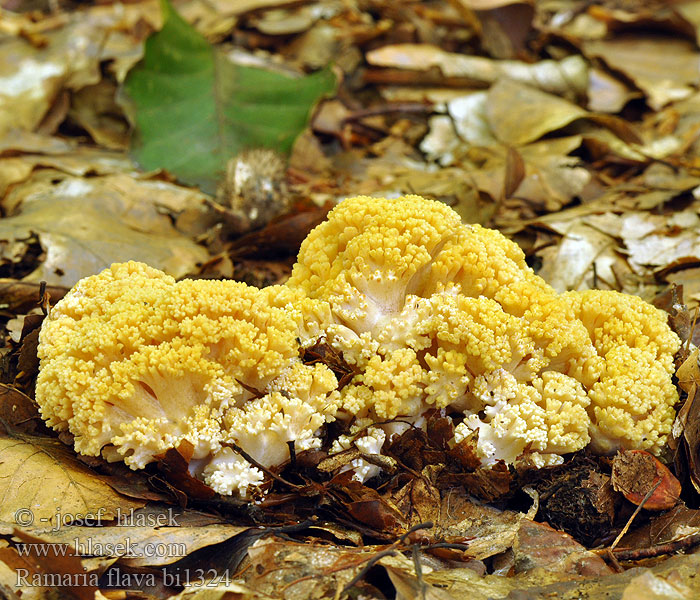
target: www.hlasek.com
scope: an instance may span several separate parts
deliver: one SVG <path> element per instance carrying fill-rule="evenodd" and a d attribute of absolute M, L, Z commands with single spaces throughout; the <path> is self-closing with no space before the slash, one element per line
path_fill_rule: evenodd
<path fill-rule="evenodd" d="M 128 537 L 121 539 L 117 542 L 103 542 L 94 540 L 89 537 L 83 539 L 76 537 L 69 543 L 52 543 L 48 542 L 32 543 L 17 543 L 15 549 L 20 556 L 31 557 L 60 557 L 74 555 L 87 557 L 92 556 L 130 558 L 170 558 L 187 556 L 187 548 L 185 543 L 135 542 Z"/>

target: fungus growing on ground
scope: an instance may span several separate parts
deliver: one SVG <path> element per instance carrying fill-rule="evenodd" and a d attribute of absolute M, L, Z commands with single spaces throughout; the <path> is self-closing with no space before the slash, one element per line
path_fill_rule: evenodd
<path fill-rule="evenodd" d="M 322 445 L 323 425 L 337 419 L 345 422 L 347 433 L 325 442 L 336 452 L 355 444 L 366 454 L 378 454 L 392 436 L 412 426 L 422 426 L 427 409 L 437 409 L 455 421 L 455 443 L 478 431 L 477 451 L 485 466 L 502 460 L 510 464 L 524 458 L 538 466 L 561 463 L 563 455 L 590 446 L 601 453 L 634 448 L 659 453 L 671 429 L 677 393 L 671 378 L 679 340 L 666 324 L 665 314 L 636 297 L 607 291 L 557 293 L 527 266 L 521 249 L 498 232 L 462 223 L 458 215 L 442 203 L 411 196 L 392 200 L 362 197 L 345 200 L 304 241 L 291 277 L 285 285 L 260 290 L 237 282 L 175 280 L 138 262 L 120 264 L 79 282 L 52 310 L 41 330 L 39 351 L 41 366 L 36 392 L 43 416 L 53 428 L 72 432 L 77 452 L 122 460 L 138 469 L 186 440 L 195 447 L 189 469 L 218 492 L 246 496 L 263 481 L 263 473 L 234 450 L 238 446 L 264 467 L 276 467 L 289 459 L 289 441 L 297 452 Z M 299 352 L 320 343 L 327 344 L 352 367 L 354 375 L 345 386 L 324 363 L 303 364 Z M 359 458 L 349 466 L 360 481 L 375 475 L 380 469 Z"/>

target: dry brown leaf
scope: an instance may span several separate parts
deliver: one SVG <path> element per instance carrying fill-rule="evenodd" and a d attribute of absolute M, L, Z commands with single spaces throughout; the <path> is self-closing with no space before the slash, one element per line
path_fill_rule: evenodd
<path fill-rule="evenodd" d="M 501 79 L 492 86 L 488 92 L 487 113 L 490 127 L 500 141 L 512 145 L 522 145 L 536 140 L 546 134 L 559 129 L 576 120 L 588 116 L 587 111 L 568 101 L 530 86 L 508 79 Z"/>
<path fill-rule="evenodd" d="M 160 20 L 159 4 L 154 0 L 143 0 L 137 4 L 98 6 L 72 13 L 63 13 L 61 27 L 47 19 L 37 25 L 46 27 L 40 43 L 33 43 L 30 36 L 18 36 L 5 40 L 0 50 L 0 132 L 4 133 L 13 128 L 33 130 L 39 125 L 64 90 L 78 90 L 88 85 L 96 84 L 101 80 L 100 61 L 123 58 L 123 54 L 132 54 L 132 63 L 139 58 L 140 37 L 127 32 L 134 30 L 136 23 L 156 25 Z"/>
<path fill-rule="evenodd" d="M 82 147 L 70 150 L 64 153 L 26 154 L 20 156 L 0 157 L 0 199 L 4 198 L 7 191 L 14 185 L 27 180 L 35 169 L 42 167 L 50 167 L 77 176 L 92 174 L 120 173 L 133 170 L 133 163 L 123 154 L 99 149 Z M 5 199 L 4 209 L 9 212 L 12 208 Z"/>
<path fill-rule="evenodd" d="M 429 585 L 416 577 L 416 575 L 390 566 L 385 566 L 387 573 L 396 591 L 396 600 L 413 600 L 417 598 L 424 600 L 455 600 L 455 597 L 446 591 L 434 586 Z"/>
<path fill-rule="evenodd" d="M 303 600 L 309 598 L 334 597 L 379 550 L 375 547 L 369 546 L 362 548 L 347 548 L 311 542 L 303 543 L 268 537 L 258 541 L 249 548 L 248 553 L 250 566 L 242 574 L 245 585 L 262 593 L 287 600 Z"/>
<path fill-rule="evenodd" d="M 457 488 L 444 494 L 442 498 L 440 524 L 440 535 L 445 539 L 456 542 L 467 543 L 469 555 L 475 559 L 481 560 L 501 554 L 511 548 L 521 520 L 527 518 L 534 517 L 534 512 L 530 515 L 507 510 L 503 511 L 481 503 L 476 503 L 462 491 Z"/>
<path fill-rule="evenodd" d="M 687 462 L 687 466 L 691 481 L 697 492 L 700 492 L 700 388 L 695 388 L 694 396 L 687 399 L 683 409 L 685 420 L 683 430 L 683 436 L 685 443 Z"/>
<path fill-rule="evenodd" d="M 640 450 L 619 451 L 613 460 L 612 465 L 612 483 L 615 490 L 620 492 L 631 502 L 637 506 L 644 502 L 643 507 L 647 510 L 668 510 L 678 503 L 681 490 L 681 484 L 665 465 L 646 451 Z"/>
<path fill-rule="evenodd" d="M 41 420 L 36 404 L 25 394 L 19 390 L 6 384 L 0 383 L 0 429 L 7 431 L 8 427 L 13 430 L 18 430 L 23 432 L 32 433 L 37 429 Z"/>
<path fill-rule="evenodd" d="M 120 496 L 97 477 L 95 473 L 78 461 L 73 452 L 55 439 L 15 433 L 0 437 L 0 520 L 21 526 L 56 526 L 62 518 L 75 518 L 79 515 L 101 515 L 105 519 L 114 518 L 118 511 L 126 512 L 133 508 L 140 508 L 144 503 Z"/>
<path fill-rule="evenodd" d="M 641 93 L 631 89 L 626 84 L 603 69 L 595 68 L 591 68 L 589 72 L 588 99 L 588 109 L 595 112 L 612 113 L 617 113 L 632 99 L 640 96 Z"/>
<path fill-rule="evenodd" d="M 630 34 L 607 40 L 599 40 L 587 42 L 583 46 L 585 52 L 588 56 L 601 58 L 612 68 L 627 75 L 647 96 L 648 102 L 653 109 L 658 110 L 670 102 L 686 98 L 692 94 L 694 89 L 700 81 L 700 53 L 694 43 L 680 38 L 660 35 Z"/>
<path fill-rule="evenodd" d="M 159 182 L 136 182 L 126 178 L 94 178 L 84 179 L 43 171 L 36 174 L 24 185 L 14 189 L 6 203 L 20 205 L 19 214 L 0 220 L 0 249 L 6 254 L 9 247 L 16 256 L 18 252 L 15 244 L 25 244 L 35 234 L 46 251 L 46 257 L 41 265 L 27 277 L 27 281 L 45 281 L 53 285 L 71 286 L 81 278 L 98 272 L 114 262 L 139 260 L 179 277 L 196 270 L 197 264 L 205 262 L 208 257 L 206 250 L 175 231 L 168 216 L 160 213 L 151 201 L 143 200 L 154 194 L 159 205 L 166 201 L 157 196 L 160 186 L 162 196 L 176 203 L 181 202 L 181 197 L 166 185 Z"/>
<path fill-rule="evenodd" d="M 537 569 L 542 569 L 562 574 L 580 574 L 590 576 L 598 576 L 610 574 L 611 570 L 599 556 L 587 550 L 569 535 L 556 530 L 545 523 L 537 523 L 524 518 L 520 524 L 513 546 L 515 572 L 525 572 Z"/>
<path fill-rule="evenodd" d="M 569 203 L 580 194 L 591 179 L 590 171 L 582 166 L 580 159 L 568 155 L 581 145 L 581 136 L 567 136 L 567 137 L 537 142 L 519 147 L 518 151 L 522 158 L 525 170 L 524 178 L 511 195 L 514 201 L 523 205 L 523 212 L 535 211 L 554 211 Z M 470 152 L 466 158 L 476 155 L 477 159 L 471 164 L 463 159 L 462 165 L 470 171 L 466 176 L 479 191 L 487 193 L 495 200 L 499 199 L 499 179 L 505 176 L 504 171 L 508 171 L 507 160 L 503 147 L 492 147 L 482 153 Z"/>
<path fill-rule="evenodd" d="M 642 598 L 665 600 L 694 600 L 696 594 L 681 578 L 677 573 L 671 573 L 664 577 L 660 577 L 648 571 L 645 571 L 633 577 L 625 588 L 620 600 L 636 600 Z"/>
<path fill-rule="evenodd" d="M 448 111 L 454 122 L 454 128 L 461 139 L 470 145 L 486 147 L 499 144 L 489 120 L 488 107 L 489 97 L 487 92 L 476 92 L 454 99 L 448 103 Z"/>
<path fill-rule="evenodd" d="M 85 85 L 97 83 L 100 79 L 99 68 L 99 51 L 107 36 L 107 30 L 88 18 L 76 19 L 73 24 L 47 34 L 48 42 L 45 47 L 37 48 L 25 39 L 17 37 L 3 44 L 0 51 L 0 79 L 0 133 L 4 133 L 13 128 L 35 129 L 40 123 L 63 87 L 77 89 Z"/>
<path fill-rule="evenodd" d="M 60 550 L 56 547 L 46 543 L 43 539 L 30 535 L 16 528 L 12 534 L 19 539 L 25 550 L 21 555 L 13 548 L 0 548 L 0 560 L 16 572 L 15 583 L 15 590 L 38 588 L 44 597 L 51 593 L 51 589 L 57 589 L 61 597 L 77 600 L 94 600 L 98 591 L 97 584 L 98 573 L 88 573 L 86 564 L 69 548 Z"/>
<path fill-rule="evenodd" d="M 123 511 L 120 525 L 95 527 L 81 526 L 62 527 L 57 530 L 45 528 L 25 528 L 28 533 L 41 538 L 44 542 L 65 545 L 81 554 L 116 558 L 120 558 L 120 565 L 131 567 L 162 566 L 171 564 L 201 548 L 225 541 L 247 530 L 247 527 L 207 522 L 200 525 L 186 526 L 177 509 L 170 507 L 161 509 L 160 513 L 147 513 Z M 128 554 L 116 555 L 114 549 L 124 542 L 126 536 L 129 541 Z M 153 522 L 152 526 L 138 524 Z"/>
<path fill-rule="evenodd" d="M 365 57 L 369 64 L 376 66 L 426 71 L 437 66 L 445 77 L 463 77 L 472 79 L 476 82 L 493 83 L 500 78 L 508 78 L 556 94 L 578 97 L 585 93 L 587 82 L 587 64 L 578 55 L 570 56 L 560 61 L 546 60 L 530 65 L 524 62 L 505 60 L 501 61 L 480 57 L 448 52 L 430 44 L 397 44 L 384 46 L 366 53 Z"/>
<path fill-rule="evenodd" d="M 700 511 L 696 509 L 689 509 L 682 503 L 668 511 L 657 515 L 653 515 L 650 521 L 637 529 L 626 534 L 620 542 L 620 547 L 635 549 L 640 549 L 669 543 L 700 532 Z"/>
<path fill-rule="evenodd" d="M 490 10 L 516 4 L 532 4 L 527 0 L 457 0 L 459 4 L 473 10 Z"/>
<path fill-rule="evenodd" d="M 171 596 L 171 600 L 274 600 L 280 596 L 269 596 L 242 584 L 233 581 L 229 578 L 221 577 L 221 582 L 204 586 L 191 586 L 175 596 Z"/>
<path fill-rule="evenodd" d="M 696 347 L 687 357 L 681 366 L 677 370 L 676 375 L 679 387 L 684 391 L 692 396 L 694 392 L 700 385 L 700 368 L 698 361 L 700 350 Z"/>
<path fill-rule="evenodd" d="M 237 15 L 242 15 L 251 11 L 262 10 L 272 8 L 281 8 L 290 5 L 297 4 L 299 0 L 238 0 L 234 3 L 231 3 L 230 0 L 209 0 L 209 4 L 214 7 L 217 13 L 222 16 Z"/>
<path fill-rule="evenodd" d="M 262 33 L 269 35 L 286 35 L 297 34 L 306 31 L 314 24 L 315 16 L 311 8 L 303 6 L 295 9 L 280 9 L 262 12 L 252 16 L 249 22 L 254 27 Z"/>
<path fill-rule="evenodd" d="M 107 79 L 103 79 L 95 85 L 86 86 L 73 94 L 69 113 L 69 117 L 87 131 L 98 145 L 106 148 L 118 150 L 127 150 L 129 145 L 129 125 L 125 118 L 118 116 L 123 113 L 115 100 L 117 92 L 117 85 Z"/>
<path fill-rule="evenodd" d="M 547 225 L 563 236 L 557 245 L 544 248 L 539 253 L 542 259 L 542 266 L 538 273 L 542 277 L 559 292 L 574 289 L 578 290 L 587 289 L 593 286 L 593 265 L 595 265 L 599 285 L 615 286 L 619 271 L 613 269 L 620 262 L 615 252 L 617 245 L 614 239 L 581 221 L 573 219 L 559 222 L 548 222 Z"/>

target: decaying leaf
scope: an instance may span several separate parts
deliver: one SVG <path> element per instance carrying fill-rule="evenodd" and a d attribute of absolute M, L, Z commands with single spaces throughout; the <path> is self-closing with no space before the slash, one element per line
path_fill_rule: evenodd
<path fill-rule="evenodd" d="M 101 80 L 100 61 L 116 57 L 127 48 L 128 53 L 138 52 L 138 38 L 125 33 L 139 20 L 143 23 L 158 17 L 151 14 L 155 2 L 144 0 L 137 6 L 102 5 L 90 10 L 80 11 L 64 18 L 63 27 L 40 24 L 37 28 L 46 27 L 38 43 L 29 35 L 4 38 L 0 50 L 0 134 L 16 128 L 32 131 L 39 126 L 56 101 L 60 99 L 63 90 L 78 90 L 88 85 L 95 85 Z M 122 41 L 121 47 L 116 42 L 117 38 Z"/>
<path fill-rule="evenodd" d="M 488 95 L 487 110 L 490 126 L 499 140 L 507 144 L 519 145 L 534 141 L 547 133 L 559 129 L 580 118 L 586 117 L 588 113 L 580 107 L 557 96 L 543 92 L 535 88 L 507 79 L 501 79 L 490 88 Z"/>
<path fill-rule="evenodd" d="M 523 466 L 483 469 L 472 438 L 450 448 L 454 425 L 446 415 L 428 414 L 425 426 L 388 441 L 382 455 L 364 455 L 356 448 L 329 455 L 327 446 L 295 456 L 259 504 L 221 498 L 191 478 L 182 455 L 174 452 L 140 473 L 96 458 L 78 457 L 46 433 L 28 393 L 36 366 L 36 302 L 37 281 L 47 279 L 57 297 L 78 279 L 115 261 L 141 259 L 178 276 L 231 277 L 258 285 L 284 281 L 298 242 L 337 199 L 352 195 L 417 193 L 448 203 L 468 222 L 491 224 L 518 238 L 533 268 L 557 289 L 613 288 L 651 298 L 671 281 L 685 286 L 685 303 L 700 301 L 700 50 L 700 3 L 455 0 L 425 3 L 259 0 L 181 0 L 166 10 L 163 28 L 159 0 L 95 3 L 37 0 L 4 0 L 0 22 L 0 323 L 0 371 L 14 386 L 0 386 L 0 520 L 0 596 L 16 599 L 131 596 L 187 599 L 349 597 L 448 598 L 697 598 L 700 525 L 696 491 L 700 491 L 700 376 L 694 316 L 673 293 L 664 305 L 683 341 L 676 377 L 683 402 L 670 439 L 678 480 L 645 453 L 614 459 L 611 480 L 609 459 L 575 458 L 535 476 Z M 320 94 L 336 84 L 328 69 L 306 77 L 331 61 L 342 75 L 337 95 L 318 110 L 284 173 L 291 197 L 302 199 L 285 218 L 242 238 L 225 229 L 205 193 L 171 183 L 166 172 L 140 173 L 124 151 L 129 140 L 119 95 L 131 93 L 138 131 L 132 141 L 143 165 L 168 167 L 183 181 L 201 183 L 212 191 L 230 152 L 256 145 L 288 146 Z M 19 567 L 34 573 L 128 573 L 120 589 L 15 587 Z M 618 574 L 579 543 L 609 543 L 634 509 L 651 490 L 644 506 L 658 510 L 640 514 L 613 553 L 625 568 L 646 555 L 660 563 Z M 342 386 L 362 372 L 323 342 L 304 350 L 303 361 L 329 365 Z M 19 557 L 19 543 L 102 546 L 92 557 Z M 197 590 L 166 586 L 162 567 L 192 573 L 203 565 L 222 577 Z M 168 549 L 157 555 L 125 555 L 107 550 L 123 538 Z M 382 474 L 361 484 L 344 467 L 361 457 L 382 466 Z M 175 516 L 175 523 L 154 526 L 107 520 L 142 505 L 135 517 Z M 58 521 L 57 516 L 102 511 L 99 526 Z M 30 509 L 35 523 L 12 535 L 24 508 Z M 167 484 L 157 467 L 179 475 L 177 485 Z M 643 460 L 648 478 L 629 467 Z M 289 524 L 274 535 L 269 523 Z M 185 93 L 169 86 L 184 80 Z"/>
<path fill-rule="evenodd" d="M 16 573 L 14 586 L 16 590 L 26 589 L 31 593 L 32 588 L 40 590 L 42 594 L 50 594 L 52 589 L 57 589 L 62 597 L 77 600 L 94 600 L 98 591 L 98 573 L 88 571 L 88 567 L 72 548 L 66 547 L 59 548 L 46 543 L 42 538 L 33 536 L 16 528 L 12 535 L 20 541 L 22 551 L 21 553 L 12 548 L 6 547 L 0 548 L 0 560 L 12 568 Z"/>
<path fill-rule="evenodd" d="M 620 451 L 612 462 L 612 484 L 616 491 L 621 491 L 629 501 L 636 505 L 643 504 L 643 508 L 650 510 L 667 510 L 678 503 L 681 490 L 681 484 L 665 465 L 646 451 L 638 450 Z"/>
<path fill-rule="evenodd" d="M 682 410 L 683 426 L 682 433 L 685 444 L 684 450 L 687 461 L 687 466 L 691 481 L 696 490 L 700 493 L 700 389 L 694 381 L 694 392 L 692 396 L 689 396 Z"/>

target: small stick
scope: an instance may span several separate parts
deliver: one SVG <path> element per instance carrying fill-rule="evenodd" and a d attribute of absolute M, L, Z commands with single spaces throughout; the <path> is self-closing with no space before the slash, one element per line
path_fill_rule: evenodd
<path fill-rule="evenodd" d="M 618 550 L 612 553 L 616 560 L 623 561 L 632 561 L 647 558 L 651 558 L 667 554 L 671 554 L 680 550 L 684 550 L 700 544 L 700 533 L 695 533 L 675 541 L 646 548 L 629 550 Z"/>
<path fill-rule="evenodd" d="M 385 556 L 394 556 L 396 552 L 395 548 L 400 544 L 412 533 L 419 530 L 432 528 L 434 524 L 431 522 L 424 522 L 416 525 L 412 527 L 397 540 L 387 549 L 381 552 L 369 559 L 363 568 L 343 588 L 340 593 L 341 598 L 345 594 L 366 575 L 366 574 L 379 560 Z"/>
<path fill-rule="evenodd" d="M 627 532 L 633 521 L 651 496 L 661 483 L 664 479 L 660 479 L 647 493 L 632 515 L 608 550 L 613 551 L 621 539 Z"/>
<path fill-rule="evenodd" d="M 227 442 L 225 445 L 229 446 L 236 452 L 242 456 L 243 458 L 254 466 L 258 468 L 275 480 L 288 486 L 294 489 L 300 489 L 304 487 L 292 483 L 277 475 L 261 464 L 253 458 L 235 443 L 231 442 Z"/>

